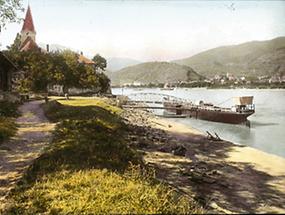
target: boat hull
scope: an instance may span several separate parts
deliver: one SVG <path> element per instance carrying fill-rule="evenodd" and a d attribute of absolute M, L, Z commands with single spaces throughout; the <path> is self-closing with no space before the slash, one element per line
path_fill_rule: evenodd
<path fill-rule="evenodd" d="M 254 113 L 252 112 L 241 113 L 233 112 L 214 111 L 206 110 L 199 110 L 198 108 L 198 110 L 194 112 L 192 111 L 190 114 L 191 117 L 195 117 L 202 120 L 206 120 L 210 121 L 227 123 L 236 124 L 240 124 L 246 122 L 248 117 Z"/>
<path fill-rule="evenodd" d="M 254 110 L 252 110 L 244 112 L 224 111 L 220 109 L 213 109 L 213 110 L 196 107 L 187 107 L 189 108 L 181 106 L 175 106 L 171 104 L 164 104 L 164 107 L 166 107 L 166 110 L 170 112 L 176 112 L 176 114 L 183 114 L 188 116 L 189 117 L 205 120 L 209 121 L 226 123 L 237 124 L 241 124 L 246 122 L 248 117 L 254 113 Z M 178 109 L 173 109 L 175 107 Z"/>

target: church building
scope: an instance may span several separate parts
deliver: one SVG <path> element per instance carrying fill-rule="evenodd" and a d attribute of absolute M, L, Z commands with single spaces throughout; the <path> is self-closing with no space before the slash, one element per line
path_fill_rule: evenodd
<path fill-rule="evenodd" d="M 36 42 L 36 32 L 34 24 L 31 10 L 30 6 L 28 6 L 26 14 L 22 28 L 20 35 L 21 36 L 20 40 L 19 51 L 25 51 L 40 50 L 40 51 L 45 53 L 50 51 L 49 49 L 49 45 L 47 45 L 47 49 L 46 50 L 39 47 Z M 83 64 L 86 65 L 92 65 L 96 64 L 90 59 L 84 56 L 82 52 L 79 54 L 77 54 L 78 60 L 78 62 Z M 59 95 L 63 93 L 63 86 L 59 85 L 52 85 L 47 88 L 50 93 L 54 93 Z M 74 88 L 70 89 L 70 94 L 74 94 L 85 93 L 90 91 L 90 89 L 79 89 Z"/>
<path fill-rule="evenodd" d="M 24 21 L 24 23 L 21 32 L 21 43 L 19 49 L 21 51 L 26 51 L 33 50 L 39 48 L 37 44 L 36 43 L 36 33 L 34 25 L 31 10 L 29 5 L 28 7 Z"/>

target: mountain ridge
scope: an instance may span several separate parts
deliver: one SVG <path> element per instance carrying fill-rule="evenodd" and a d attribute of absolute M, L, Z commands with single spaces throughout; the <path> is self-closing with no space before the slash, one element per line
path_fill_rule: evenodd
<path fill-rule="evenodd" d="M 154 83 L 154 84 L 170 82 L 190 81 L 203 80 L 204 77 L 195 72 L 191 67 L 174 63 L 166 62 L 161 62 L 156 61 L 152 62 L 148 62 L 124 68 L 114 73 L 107 73 L 107 74 L 111 80 L 113 85 L 134 84 L 132 83 L 147 84 Z"/>
<path fill-rule="evenodd" d="M 222 75 L 229 73 L 239 76 L 255 76 L 268 75 L 272 76 L 277 75 L 283 76 L 285 68 L 285 37 L 279 37 L 271 40 L 259 41 L 252 41 L 240 44 L 227 46 L 222 46 L 207 50 L 187 58 L 179 59 L 171 62 L 179 63 L 178 64 L 190 66 L 199 73 L 207 77 L 212 77 L 216 75 Z"/>

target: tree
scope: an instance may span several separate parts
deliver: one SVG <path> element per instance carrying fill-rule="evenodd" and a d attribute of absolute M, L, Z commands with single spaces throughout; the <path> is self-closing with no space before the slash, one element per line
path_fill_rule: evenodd
<path fill-rule="evenodd" d="M 101 56 L 98 54 L 97 54 L 93 57 L 92 61 L 93 60 L 95 64 L 94 66 L 96 71 L 100 68 L 101 70 L 105 71 L 106 67 L 107 67 L 107 63 L 106 59 Z"/>
<path fill-rule="evenodd" d="M 17 12 L 19 11 L 23 11 L 23 9 L 21 3 L 22 0 L 0 0 L 0 31 L 1 33 L 1 29 L 8 23 L 15 22 L 19 20 L 17 16 Z"/>
<path fill-rule="evenodd" d="M 11 46 L 7 46 L 7 48 L 9 51 L 16 52 L 19 50 L 21 43 L 21 36 L 18 32 L 16 36 L 16 37 L 12 45 Z"/>
<path fill-rule="evenodd" d="M 107 67 L 107 63 L 106 59 L 101 56 L 98 54 L 97 54 L 93 57 L 92 61 L 93 60 L 95 64 L 94 66 L 95 70 L 95 73 L 91 74 L 90 72 L 90 76 L 94 76 L 93 77 L 89 77 L 89 81 L 90 79 L 92 80 L 93 78 L 93 83 L 98 85 L 98 86 L 100 89 L 100 93 L 109 93 L 110 89 L 110 79 L 103 73 L 101 72 L 97 73 L 98 69 L 105 71 L 106 67 Z"/>
<path fill-rule="evenodd" d="M 49 75 L 49 85 L 60 85 L 65 86 L 68 81 L 67 78 L 68 72 L 67 74 L 68 68 L 68 67 L 63 56 L 58 52 L 54 52 L 56 53 L 49 53 L 49 61 L 51 62 L 52 68 Z"/>
<path fill-rule="evenodd" d="M 89 65 L 85 65 L 84 70 L 85 68 L 85 71 L 81 73 L 80 80 L 81 86 L 82 88 L 86 88 L 93 89 L 99 87 L 100 83 L 99 80 L 98 75 L 94 67 Z"/>
<path fill-rule="evenodd" d="M 110 79 L 103 73 L 99 73 L 98 75 L 100 86 L 100 93 L 111 93 L 110 84 Z"/>
<path fill-rule="evenodd" d="M 69 50 L 66 50 L 59 54 L 62 56 L 62 57 L 66 65 L 65 65 L 63 70 L 61 71 L 63 75 L 63 78 L 60 83 L 61 84 L 63 85 L 63 89 L 64 93 L 68 93 L 69 88 L 74 87 L 81 87 L 81 76 L 84 71 L 84 65 L 80 64 L 78 61 L 78 55 L 75 53 Z"/>
<path fill-rule="evenodd" d="M 24 71 L 24 78 L 20 80 L 19 85 L 20 91 L 29 92 L 27 91 L 40 92 L 47 92 L 47 86 L 50 81 L 50 73 L 53 66 L 47 53 L 42 53 L 39 49 L 35 49 L 28 52 L 7 51 L 8 55 L 21 71 Z"/>
<path fill-rule="evenodd" d="M 24 77 L 19 83 L 21 91 L 27 92 L 31 91 L 36 93 L 47 92 L 48 85 L 63 85 L 63 93 L 67 93 L 71 87 L 80 88 L 91 89 L 105 93 L 109 91 L 110 87 L 110 80 L 102 73 L 98 73 L 94 67 L 89 65 L 83 64 L 78 62 L 78 54 L 68 50 L 62 52 L 48 53 L 42 52 L 41 50 L 37 49 L 25 52 L 20 52 L 11 48 L 10 50 L 5 52 L 9 57 L 17 66 L 20 70 L 24 71 Z"/>

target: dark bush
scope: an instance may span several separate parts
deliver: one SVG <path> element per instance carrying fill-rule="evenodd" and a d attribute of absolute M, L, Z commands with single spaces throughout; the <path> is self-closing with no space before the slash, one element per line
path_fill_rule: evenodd
<path fill-rule="evenodd" d="M 14 103 L 6 101 L 0 101 L 0 117 L 18 117 L 19 115 L 19 113 L 17 109 L 18 108 L 18 104 L 16 103 Z"/>
<path fill-rule="evenodd" d="M 15 121 L 14 123 L 14 119 L 4 117 L 0 117 L 0 143 L 1 143 L 6 140 L 8 140 L 10 137 L 14 136 L 17 130 L 17 127 Z"/>

